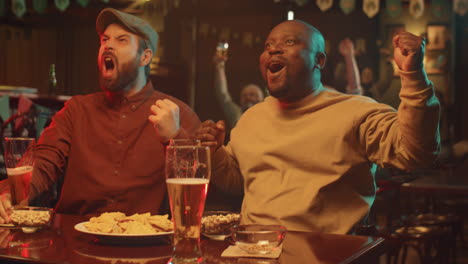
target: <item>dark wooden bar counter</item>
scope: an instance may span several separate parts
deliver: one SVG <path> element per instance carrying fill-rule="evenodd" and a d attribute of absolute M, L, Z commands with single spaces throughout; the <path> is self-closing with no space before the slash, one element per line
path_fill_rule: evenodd
<path fill-rule="evenodd" d="M 172 249 L 169 236 L 162 236 L 144 243 L 128 243 L 124 240 L 101 241 L 94 236 L 76 231 L 74 225 L 87 220 L 84 216 L 79 216 L 56 214 L 51 227 L 29 234 L 24 233 L 20 230 L 0 228 L 0 263 L 84 263 L 88 264 L 99 263 L 166 263 L 170 256 Z M 202 240 L 202 250 L 206 264 L 241 263 L 260 263 L 265 264 L 276 263 L 280 264 L 293 263 L 374 263 L 378 256 L 385 252 L 386 246 L 384 239 L 371 237 L 327 234 L 307 232 L 294 232 L 288 231 L 283 246 L 283 250 L 279 259 L 229 258 L 219 257 L 224 249 L 228 247 L 229 242 L 225 241 Z"/>

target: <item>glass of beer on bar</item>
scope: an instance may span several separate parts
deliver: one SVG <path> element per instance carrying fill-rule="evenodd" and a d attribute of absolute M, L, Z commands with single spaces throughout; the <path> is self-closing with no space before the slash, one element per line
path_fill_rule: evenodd
<path fill-rule="evenodd" d="M 12 205 L 27 205 L 30 185 L 34 163 L 34 156 L 35 140 L 34 138 L 14 137 L 5 137 L 4 144 L 4 158 L 10 190 L 11 200 Z"/>
<path fill-rule="evenodd" d="M 166 146 L 166 157 L 165 170 L 167 187 L 170 200 L 170 204 L 174 228 L 173 251 L 172 257 L 168 263 L 176 264 L 183 263 L 203 263 L 200 247 L 200 239 L 201 221 L 205 205 L 205 201 L 208 189 L 208 185 L 211 173 L 211 164 L 209 147 L 198 145 L 178 145 L 174 144 Z"/>

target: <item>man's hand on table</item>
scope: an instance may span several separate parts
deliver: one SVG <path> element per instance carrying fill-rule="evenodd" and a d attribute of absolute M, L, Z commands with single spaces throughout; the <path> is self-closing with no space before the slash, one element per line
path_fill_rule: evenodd
<path fill-rule="evenodd" d="M 10 231 L 8 228 L 0 228 L 0 248 L 7 248 L 9 246 L 10 238 L 9 236 L 11 232 Z"/>
<path fill-rule="evenodd" d="M 207 120 L 202 123 L 200 127 L 196 132 L 196 139 L 200 140 L 204 146 L 209 146 L 211 153 L 214 153 L 218 148 L 224 144 L 225 134 L 225 124 L 222 120 L 215 123 L 215 122 L 211 120 Z"/>
<path fill-rule="evenodd" d="M 11 202 L 11 197 L 10 193 L 4 193 L 0 194 L 0 224 L 8 223 L 9 222 L 9 218 L 7 212 L 8 209 L 12 207 Z"/>

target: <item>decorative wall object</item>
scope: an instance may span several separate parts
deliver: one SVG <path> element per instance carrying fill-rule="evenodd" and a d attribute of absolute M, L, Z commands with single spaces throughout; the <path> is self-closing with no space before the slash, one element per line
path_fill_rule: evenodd
<path fill-rule="evenodd" d="M 340 0 L 340 7 L 344 13 L 345 14 L 349 14 L 354 11 L 355 7 L 355 0 Z"/>
<path fill-rule="evenodd" d="M 463 16 L 467 13 L 468 9 L 468 0 L 454 0 L 453 7 L 454 12 L 459 15 L 462 16 Z"/>
<path fill-rule="evenodd" d="M 380 0 L 364 0 L 363 3 L 363 12 L 370 18 L 374 17 L 379 11 L 380 6 L 379 5 Z"/>
<path fill-rule="evenodd" d="M 26 11 L 26 5 L 25 0 L 12 0 L 12 11 L 18 18 L 22 18 Z"/>
<path fill-rule="evenodd" d="M 333 0 L 316 0 L 316 3 L 320 10 L 323 12 L 329 9 L 330 9 L 333 4 Z"/>
<path fill-rule="evenodd" d="M 77 0 L 77 2 L 81 7 L 85 7 L 89 4 L 89 0 Z"/>
<path fill-rule="evenodd" d="M 33 2 L 33 7 L 36 12 L 40 14 L 44 14 L 48 4 L 47 1 L 48 0 L 36 0 L 34 1 Z"/>
<path fill-rule="evenodd" d="M 410 0 L 409 11 L 409 12 L 414 18 L 418 18 L 422 16 L 424 12 L 424 0 Z"/>
<path fill-rule="evenodd" d="M 390 17 L 397 17 L 401 15 L 402 8 L 401 5 L 401 1 L 399 0 L 386 0 L 386 10 Z"/>
<path fill-rule="evenodd" d="M 55 4 L 56 8 L 63 12 L 67 9 L 70 3 L 69 0 L 54 0 Z"/>

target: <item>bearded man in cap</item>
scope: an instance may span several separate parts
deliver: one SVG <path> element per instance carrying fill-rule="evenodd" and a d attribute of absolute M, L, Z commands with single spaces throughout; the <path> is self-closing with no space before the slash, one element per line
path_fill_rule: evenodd
<path fill-rule="evenodd" d="M 96 28 L 100 38 L 100 45 L 98 57 L 99 81 L 103 92 L 82 96 L 73 96 L 61 111 L 55 115 L 51 124 L 43 133 L 37 145 L 36 161 L 30 186 L 30 201 L 59 183 L 62 187 L 56 207 L 57 212 L 75 214 L 90 215 L 104 212 L 119 211 L 128 214 L 151 212 L 153 215 L 158 213 L 166 192 L 164 172 L 164 149 L 169 140 L 175 138 L 188 138 L 200 124 L 199 118 L 186 104 L 170 96 L 154 90 L 149 78 L 149 64 L 156 51 L 158 35 L 146 21 L 132 15 L 107 7 L 97 17 Z M 11 206 L 7 195 L 3 195 L 0 211 L 0 215 L 6 220 L 5 209 Z"/>

